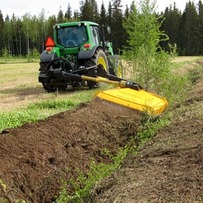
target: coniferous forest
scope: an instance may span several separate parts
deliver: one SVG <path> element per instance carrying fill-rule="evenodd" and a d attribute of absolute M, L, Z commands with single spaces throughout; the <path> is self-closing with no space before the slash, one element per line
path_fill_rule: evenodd
<path fill-rule="evenodd" d="M 32 16 L 28 13 L 27 13 L 20 17 L 15 16 L 15 14 L 6 17 L 0 7 L 0 34 L 1 38 L 0 43 L 0 56 L 24 56 L 36 53 L 41 53 L 44 49 L 44 44 L 47 36 L 52 36 L 53 28 L 53 24 L 65 22 L 85 20 L 86 21 L 93 21 L 98 23 L 98 24 L 111 27 L 111 33 L 107 33 L 107 39 L 113 42 L 114 52 L 119 54 L 122 53 L 122 49 L 128 44 L 128 36 L 123 26 L 123 21 L 127 18 L 131 11 L 132 6 L 122 6 L 122 0 L 110 0 L 107 9 L 103 3 L 99 9 L 96 0 L 80 0 L 80 7 L 77 11 L 73 11 L 67 0 L 67 8 L 65 12 L 60 8 L 57 15 L 45 16 L 45 11 L 42 9 L 41 13 L 37 16 L 36 15 Z M 169 40 L 161 43 L 160 45 L 166 52 L 169 48 L 169 44 L 177 46 L 177 51 L 179 55 L 191 56 L 198 55 L 203 55 L 203 5 L 201 0 L 200 0 L 196 6 L 191 0 L 187 2 L 183 11 L 178 10 L 175 3 L 169 7 L 166 7 L 164 11 L 156 14 L 163 21 L 161 28 L 169 38 Z"/>

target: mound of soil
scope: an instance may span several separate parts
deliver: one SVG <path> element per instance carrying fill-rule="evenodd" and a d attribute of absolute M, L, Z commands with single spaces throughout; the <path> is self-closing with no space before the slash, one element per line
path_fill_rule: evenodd
<path fill-rule="evenodd" d="M 139 126 L 139 113 L 133 110 L 118 106 L 97 99 L 90 103 L 82 105 L 77 109 L 73 111 L 67 111 L 51 117 L 45 120 L 35 123 L 26 124 L 18 128 L 5 130 L 0 135 L 0 198 L 0 202 L 15 202 L 15 200 L 24 200 L 28 202 L 46 203 L 54 201 L 59 194 L 60 188 L 62 181 L 76 178 L 78 170 L 88 173 L 89 167 L 92 160 L 99 162 L 109 163 L 112 160 L 104 153 L 107 149 L 109 153 L 114 154 L 118 152 L 119 147 L 124 146 L 129 139 L 136 134 Z M 73 189 L 70 185 L 67 191 L 71 194 Z"/>
<path fill-rule="evenodd" d="M 45 203 L 53 202 L 59 194 L 61 183 L 64 180 L 76 179 L 78 170 L 88 173 L 91 161 L 110 163 L 110 159 L 104 151 L 108 151 L 113 154 L 117 153 L 119 147 L 124 146 L 131 137 L 135 136 L 140 124 L 140 113 L 135 111 L 98 100 L 94 100 L 93 102 L 82 105 L 77 110 L 64 112 L 39 122 L 27 124 L 15 129 L 4 130 L 0 135 L 0 202 L 13 202 L 24 199 L 26 202 Z M 169 125 L 158 133 L 156 137 L 140 149 L 139 153 L 135 155 L 132 154 L 128 156 L 123 165 L 118 171 L 97 185 L 92 191 L 91 202 L 109 202 L 107 203 L 119 202 L 203 202 L 203 91 L 203 80 L 199 80 L 194 87 L 187 101 L 176 109 L 177 113 Z M 67 189 L 70 194 L 74 191 L 70 184 Z"/>
<path fill-rule="evenodd" d="M 126 160 L 121 169 L 105 180 L 92 191 L 92 202 L 103 203 L 111 203 L 115 202 L 118 203 L 127 202 L 131 203 L 138 202 L 192 202 L 203 202 L 203 80 L 199 80 L 192 90 L 187 100 L 183 106 L 179 106 L 176 110 L 177 113 L 171 122 L 169 126 L 159 132 L 155 138 L 141 148 L 138 155 L 129 155 Z"/>

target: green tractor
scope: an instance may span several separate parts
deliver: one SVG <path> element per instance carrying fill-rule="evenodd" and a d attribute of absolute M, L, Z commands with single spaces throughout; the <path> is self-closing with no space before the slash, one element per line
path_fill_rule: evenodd
<path fill-rule="evenodd" d="M 111 80 L 120 81 L 122 76 L 122 68 L 119 61 L 119 57 L 117 55 L 113 55 L 112 43 L 105 40 L 104 31 L 104 27 L 100 27 L 97 23 L 86 21 L 79 22 L 72 22 L 57 24 L 54 27 L 54 39 L 49 37 L 46 42 L 46 50 L 43 51 L 40 57 L 39 82 L 41 82 L 45 90 L 49 92 L 53 92 L 57 90 L 65 90 L 68 86 L 75 87 L 83 85 L 93 88 L 98 86 L 98 82 L 90 78 L 103 77 Z"/>
<path fill-rule="evenodd" d="M 134 82 L 122 78 L 122 68 L 119 62 L 119 57 L 114 55 L 113 54 L 112 43 L 105 41 L 104 32 L 104 27 L 100 28 L 99 25 L 93 22 L 85 21 L 80 22 L 72 22 L 54 25 L 54 39 L 49 37 L 46 42 L 46 50 L 43 51 L 40 58 L 39 80 L 47 92 L 53 92 L 59 90 L 65 90 L 69 85 L 70 87 L 85 86 L 92 88 L 97 87 L 100 82 L 116 85 L 116 88 L 99 92 L 98 97 L 104 100 L 138 110 L 143 111 L 147 111 L 154 114 L 159 114 L 167 107 L 168 103 L 164 98 L 149 92 L 144 91 L 140 85 Z"/>

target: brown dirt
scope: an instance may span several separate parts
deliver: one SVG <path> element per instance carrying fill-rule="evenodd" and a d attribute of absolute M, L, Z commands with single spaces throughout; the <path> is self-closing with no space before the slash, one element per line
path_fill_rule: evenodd
<path fill-rule="evenodd" d="M 48 203 L 54 201 L 60 190 L 61 181 L 77 177 L 78 169 L 87 173 L 89 169 L 89 165 L 92 159 L 98 162 L 110 163 L 110 158 L 103 152 L 107 150 L 113 154 L 117 152 L 119 147 L 124 146 L 129 139 L 134 136 L 139 128 L 140 116 L 138 112 L 101 101 L 97 99 L 90 103 L 82 105 L 74 111 L 68 111 L 58 114 L 40 122 L 27 124 L 15 129 L 4 130 L 0 135 L 0 202 L 5 203 L 24 199 L 28 203 L 32 202 L 37 203 Z M 96 186 L 92 191 L 91 202 L 130 202 L 203 202 L 203 100 L 203 80 L 199 80 L 195 85 L 184 105 L 177 107 L 177 115 L 172 120 L 170 125 L 158 133 L 156 137 L 140 149 L 139 153 L 135 155 L 132 154 L 128 156 L 120 170 Z M 71 195 L 72 189 L 69 185 L 68 190 Z"/>
<path fill-rule="evenodd" d="M 104 150 L 107 150 L 114 155 L 117 152 L 119 147 L 124 146 L 131 136 L 135 134 L 138 129 L 139 119 L 139 113 L 129 109 L 119 107 L 99 100 L 96 100 L 91 103 L 82 105 L 77 109 L 73 111 L 68 111 L 51 117 L 43 121 L 24 125 L 18 128 L 3 131 L 0 137 L 0 178 L 7 187 L 5 191 L 1 187 L 0 195 L 0 199 L 6 197 L 11 202 L 17 199 L 23 199 L 27 202 L 52 202 L 59 193 L 61 181 L 76 177 L 78 169 L 87 173 L 89 169 L 89 165 L 92 159 L 98 162 L 110 163 L 109 157 L 105 155 Z M 72 188 L 68 188 L 69 192 L 72 193 Z"/>
<path fill-rule="evenodd" d="M 110 203 L 117 202 L 115 203 L 127 202 L 131 203 L 138 202 L 196 202 L 203 202 L 203 80 L 199 80 L 193 88 L 187 100 L 184 105 L 176 109 L 177 114 L 171 122 L 171 124 L 159 132 L 155 138 L 151 140 L 151 142 L 142 147 L 137 155 L 129 155 L 126 160 L 121 169 L 104 181 L 92 191 L 92 202 L 102 203 L 106 202 Z"/>

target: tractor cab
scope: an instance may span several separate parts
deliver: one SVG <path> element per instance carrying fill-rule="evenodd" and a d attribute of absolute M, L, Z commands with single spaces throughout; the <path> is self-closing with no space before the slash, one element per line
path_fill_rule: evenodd
<path fill-rule="evenodd" d="M 73 22 L 58 24 L 54 26 L 54 41 L 59 45 L 66 49 L 64 50 L 69 50 L 71 55 L 71 50 L 73 51 L 72 47 L 73 48 L 78 48 L 79 46 L 80 50 L 87 50 L 92 49 L 96 46 L 100 46 L 105 52 L 111 54 L 109 55 L 113 55 L 113 51 L 111 43 L 105 41 L 105 39 L 103 27 L 101 27 L 96 23 L 85 21 L 81 21 L 83 22 Z M 79 50 L 77 49 L 77 53 Z"/>
<path fill-rule="evenodd" d="M 67 48 L 78 47 L 82 45 L 86 42 L 88 41 L 88 34 L 85 26 L 73 26 L 69 27 L 61 27 L 58 29 L 57 30 L 57 43 Z"/>

